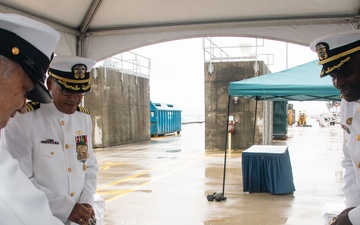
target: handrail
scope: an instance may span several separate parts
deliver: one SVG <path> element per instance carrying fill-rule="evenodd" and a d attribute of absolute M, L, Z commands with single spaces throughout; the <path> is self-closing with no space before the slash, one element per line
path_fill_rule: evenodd
<path fill-rule="evenodd" d="M 211 39 L 211 38 L 206 37 L 204 38 L 203 39 L 203 43 L 204 57 L 204 61 L 207 62 L 212 62 L 214 58 L 219 59 L 221 63 L 224 60 L 228 61 L 227 59 L 229 56 L 229 54 L 227 53 L 214 43 Z M 210 57 L 210 59 L 208 60 L 206 60 L 206 54 L 207 52 Z M 208 48 L 206 45 L 206 41 L 207 39 L 210 45 Z M 215 50 L 218 50 L 218 55 L 216 54 Z M 223 53 L 226 56 L 224 57 L 223 58 Z"/>
<path fill-rule="evenodd" d="M 150 78 L 151 70 L 151 59 L 142 55 L 128 51 L 109 58 L 104 60 L 102 64 L 103 67 L 112 69 L 120 72 L 123 74 L 132 75 L 137 77 L 141 77 L 149 79 Z"/>
<path fill-rule="evenodd" d="M 256 62 L 260 60 L 265 62 L 266 65 L 274 65 L 274 53 L 258 53 L 257 50 L 260 47 L 265 47 L 264 39 L 256 39 L 256 44 L 252 45 L 240 45 L 236 46 L 232 45 L 226 46 L 219 46 L 213 42 L 212 38 L 204 37 L 203 40 L 204 62 L 210 62 L 210 64 L 214 62 L 218 62 L 243 61 L 254 61 Z M 252 48 L 252 47 L 256 48 L 255 54 L 244 55 L 242 51 L 245 48 Z"/>

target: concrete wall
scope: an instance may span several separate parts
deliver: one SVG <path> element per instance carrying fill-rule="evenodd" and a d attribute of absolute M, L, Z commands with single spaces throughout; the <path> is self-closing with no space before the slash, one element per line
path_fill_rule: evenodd
<path fill-rule="evenodd" d="M 150 94 L 149 79 L 134 76 L 120 73 L 119 71 L 115 71 L 107 68 L 100 67 L 92 70 L 91 74 L 92 80 L 91 92 L 86 95 L 84 99 L 84 106 L 90 110 L 93 124 L 93 143 L 94 147 L 106 147 L 143 141 L 150 139 Z"/>
<path fill-rule="evenodd" d="M 93 124 L 93 143 L 94 147 L 107 147 L 144 141 L 151 139 L 150 130 L 150 92 L 149 79 L 125 74 L 106 68 L 100 67 L 95 69 L 91 72 L 92 82 L 92 90 L 84 97 L 84 106 L 90 110 Z M 205 150 L 223 150 L 227 146 L 225 142 L 227 130 L 226 120 L 228 101 L 228 82 L 249 78 L 254 76 L 253 66 L 255 62 L 229 62 L 225 63 L 214 63 L 214 72 L 208 73 L 209 64 L 204 64 L 205 68 L 204 80 L 205 82 Z M 230 107 L 230 114 L 235 120 L 235 131 L 232 135 L 232 149 L 245 149 L 254 144 L 255 100 L 239 99 L 238 104 L 234 104 L 231 98 Z M 255 144 L 269 144 L 272 140 L 272 123 L 273 111 L 272 102 L 259 101 L 257 105 L 258 110 L 255 128 Z M 266 66 L 261 62 L 259 62 L 260 74 L 264 74 L 270 72 Z"/>
<path fill-rule="evenodd" d="M 209 74 L 209 63 L 205 64 L 204 74 L 205 88 L 205 150 L 224 150 L 227 146 L 226 139 L 227 127 L 226 120 L 228 105 L 228 84 L 232 81 L 236 81 L 249 78 L 254 77 L 254 62 L 223 62 L 219 63 L 213 63 L 214 67 L 214 71 Z M 236 105 L 231 97 L 230 108 L 230 115 L 235 119 L 235 131 L 231 136 L 232 143 L 230 149 L 239 150 L 243 150 L 255 144 L 270 144 L 272 140 L 272 125 L 273 111 L 272 102 L 264 101 L 258 101 L 257 106 L 256 126 L 255 123 L 255 110 L 256 100 L 240 99 Z M 271 73 L 263 62 L 258 62 L 259 66 L 259 75 Z M 254 140 L 254 126 L 255 128 L 255 143 Z"/>

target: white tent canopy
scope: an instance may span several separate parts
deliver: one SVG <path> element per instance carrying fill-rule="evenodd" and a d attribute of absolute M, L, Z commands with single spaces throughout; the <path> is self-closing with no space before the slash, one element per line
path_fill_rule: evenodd
<path fill-rule="evenodd" d="M 358 29 L 360 0 L 329 0 L 325 1 L 311 0 L 276 0 L 272 1 L 260 0 L 256 1 L 250 0 L 220 0 L 159 0 L 155 1 L 141 0 L 134 1 L 124 0 L 28 0 L 0 0 L 0 12 L 13 13 L 19 13 L 47 23 L 61 32 L 61 40 L 56 50 L 56 54 L 70 54 L 93 58 L 98 61 L 122 52 L 151 44 L 180 39 L 198 37 L 224 36 L 255 37 L 284 41 L 297 44 L 307 45 L 314 39 L 325 34 L 354 29 Z"/>

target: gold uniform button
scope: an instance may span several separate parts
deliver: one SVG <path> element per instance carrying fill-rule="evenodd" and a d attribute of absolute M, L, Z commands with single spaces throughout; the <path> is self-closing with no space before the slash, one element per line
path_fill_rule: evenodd
<path fill-rule="evenodd" d="M 63 121 L 61 121 L 61 125 L 64 126 L 65 124 L 65 122 Z"/>
<path fill-rule="evenodd" d="M 69 144 L 65 144 L 65 148 L 68 149 L 70 147 Z"/>
<path fill-rule="evenodd" d="M 353 118 L 351 117 L 347 119 L 346 122 L 347 125 L 351 125 L 352 123 Z"/>
<path fill-rule="evenodd" d="M 360 108 L 359 107 L 357 111 L 360 112 Z"/>
<path fill-rule="evenodd" d="M 74 196 L 74 192 L 71 192 L 71 196 Z"/>
<path fill-rule="evenodd" d="M 17 55 L 21 52 L 20 51 L 17 47 L 13 47 L 12 50 L 13 55 Z"/>
<path fill-rule="evenodd" d="M 356 140 L 359 141 L 360 141 L 360 135 L 356 135 Z"/>
<path fill-rule="evenodd" d="M 72 172 L 72 168 L 70 166 L 68 169 L 68 172 Z"/>
<path fill-rule="evenodd" d="M 360 168 L 360 163 L 359 161 L 356 165 L 357 168 Z"/>
<path fill-rule="evenodd" d="M 51 152 L 51 155 L 54 155 L 54 152 Z"/>

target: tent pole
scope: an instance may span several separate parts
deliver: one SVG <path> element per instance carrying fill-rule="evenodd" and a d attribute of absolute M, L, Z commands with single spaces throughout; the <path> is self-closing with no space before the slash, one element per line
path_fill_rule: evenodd
<path fill-rule="evenodd" d="M 229 136 L 228 131 L 229 118 L 230 110 L 231 97 L 229 94 L 228 101 L 227 117 L 226 120 L 226 131 L 225 148 L 224 161 L 223 178 L 223 184 L 222 193 L 224 196 L 225 190 L 225 184 L 226 170 L 227 150 L 228 134 Z"/>
<path fill-rule="evenodd" d="M 253 145 L 255 145 L 255 139 L 256 129 L 257 115 L 257 109 L 258 99 L 259 98 L 255 97 L 256 101 L 255 108 L 255 117 L 254 124 L 253 139 Z"/>
<path fill-rule="evenodd" d="M 226 168 L 227 150 L 228 132 L 229 117 L 230 111 L 230 105 L 231 97 L 229 94 L 228 101 L 228 106 L 226 123 L 226 127 L 225 132 L 226 130 L 225 146 L 224 163 L 223 176 L 223 180 L 222 193 L 219 193 L 215 192 L 212 194 L 207 195 L 207 200 L 209 201 L 213 201 L 214 199 L 219 202 L 228 199 L 224 196 L 225 188 L 225 182 Z"/>

